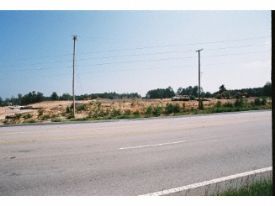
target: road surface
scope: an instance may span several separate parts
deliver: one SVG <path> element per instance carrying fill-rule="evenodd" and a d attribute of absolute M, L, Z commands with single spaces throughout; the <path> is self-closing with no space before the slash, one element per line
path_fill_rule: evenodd
<path fill-rule="evenodd" d="M 271 166 L 271 111 L 259 111 L 255 112 L 248 112 L 217 114 L 200 116 L 169 118 L 91 123 L 64 124 L 56 125 L 4 127 L 0 128 L 0 195 L 141 195 L 221 177 L 234 174 Z"/>

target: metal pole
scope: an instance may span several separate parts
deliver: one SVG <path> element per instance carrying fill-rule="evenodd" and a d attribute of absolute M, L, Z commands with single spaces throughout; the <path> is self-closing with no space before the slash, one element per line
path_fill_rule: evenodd
<path fill-rule="evenodd" d="M 74 84 L 75 86 L 75 45 L 77 38 L 77 37 L 75 34 L 73 37 L 73 74 L 72 83 L 72 87 L 73 103 L 73 116 L 75 119 L 75 93 L 74 88 L 75 90 L 74 86 L 75 88 Z"/>
<path fill-rule="evenodd" d="M 202 109 L 202 104 L 201 99 L 200 95 L 201 97 L 200 92 L 201 94 L 200 77 L 201 74 L 200 69 L 200 52 L 204 49 L 200 49 L 195 52 L 198 52 L 198 98 L 199 104 L 198 108 L 201 109 Z"/>

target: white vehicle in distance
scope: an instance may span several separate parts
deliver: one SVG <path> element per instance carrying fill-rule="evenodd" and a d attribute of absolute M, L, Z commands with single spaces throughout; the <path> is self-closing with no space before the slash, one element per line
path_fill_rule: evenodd
<path fill-rule="evenodd" d="M 188 95 L 177 95 L 171 98 L 173 99 L 170 100 L 175 101 L 189 101 L 190 100 L 190 96 Z"/>

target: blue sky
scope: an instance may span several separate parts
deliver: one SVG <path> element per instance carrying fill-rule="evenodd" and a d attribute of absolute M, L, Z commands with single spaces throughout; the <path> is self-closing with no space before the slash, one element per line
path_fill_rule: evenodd
<path fill-rule="evenodd" d="M 0 96 L 5 98 L 20 93 L 24 94 L 30 91 L 40 91 L 49 96 L 55 90 L 59 95 L 66 92 L 71 93 L 72 70 L 72 35 L 77 33 L 78 37 L 76 49 L 76 94 L 114 91 L 119 92 L 137 92 L 143 95 L 150 89 L 172 86 L 175 90 L 179 87 L 186 87 L 190 85 L 197 85 L 197 56 L 196 49 L 204 48 L 201 54 L 202 86 L 206 91 L 216 91 L 220 85 L 224 84 L 229 89 L 263 86 L 267 81 L 271 81 L 271 15 L 269 11 L 114 11 L 0 11 L 1 38 L 0 43 Z"/>

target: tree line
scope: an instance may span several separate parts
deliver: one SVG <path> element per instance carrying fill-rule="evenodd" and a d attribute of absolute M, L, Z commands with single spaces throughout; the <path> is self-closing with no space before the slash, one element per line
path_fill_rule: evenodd
<path fill-rule="evenodd" d="M 220 99 L 225 98 L 238 98 L 243 96 L 248 97 L 263 97 L 261 96 L 272 97 L 272 84 L 268 81 L 263 87 L 249 88 L 231 90 L 227 90 L 224 84 L 220 86 L 217 92 L 212 93 L 203 91 L 203 88 L 200 88 L 201 93 L 201 97 L 206 98 L 216 98 Z M 49 97 L 45 96 L 40 92 L 33 91 L 24 95 L 20 94 L 16 97 L 6 98 L 4 101 L 0 96 L 0 106 L 17 105 L 24 105 L 50 100 L 56 101 L 59 100 L 72 100 L 72 96 L 66 92 L 60 96 L 54 91 Z M 175 92 L 172 87 L 152 89 L 147 92 L 145 98 L 150 99 L 156 99 L 171 98 L 177 95 L 188 95 L 192 99 L 198 98 L 198 86 L 188 86 L 190 87 L 183 88 L 181 87 Z M 142 98 L 138 93 L 121 93 L 121 94 L 114 92 L 105 92 L 103 93 L 96 93 L 90 94 L 76 95 L 76 100 L 87 100 L 99 98 L 114 99 L 121 99 L 130 98 L 128 99 L 137 98 Z"/>
<path fill-rule="evenodd" d="M 233 98 L 237 98 L 245 96 L 246 97 L 263 97 L 261 96 L 271 97 L 272 95 L 272 84 L 268 81 L 263 87 L 249 88 L 231 90 L 227 90 L 224 84 L 220 86 L 218 91 L 213 93 L 207 92 L 204 91 L 203 88 L 200 88 L 201 97 L 206 98 L 216 98 L 221 99 L 228 98 L 226 99 Z M 199 91 L 198 86 L 188 86 L 190 87 L 182 88 L 183 87 L 178 88 L 176 92 L 170 87 L 165 88 L 161 88 L 150 90 L 146 93 L 146 98 L 150 99 L 165 98 L 169 98 L 173 97 L 177 95 L 186 95 L 190 96 L 191 99 L 194 99 L 198 97 L 198 93 Z"/>
<path fill-rule="evenodd" d="M 17 105 L 26 105 L 39 102 L 53 100 L 51 101 L 66 100 L 72 100 L 72 95 L 65 93 L 60 96 L 55 92 L 54 92 L 49 96 L 45 96 L 40 92 L 33 91 L 24 95 L 20 94 L 19 93 L 17 97 L 6 98 L 4 101 L 0 96 L 0 106 Z M 137 98 L 141 98 L 141 96 L 137 93 L 121 93 L 121 94 L 114 92 L 106 92 L 102 93 L 97 93 L 80 95 L 76 95 L 75 98 L 77 100 L 87 100 L 99 98 L 114 99 Z"/>

